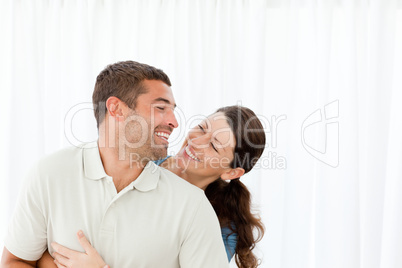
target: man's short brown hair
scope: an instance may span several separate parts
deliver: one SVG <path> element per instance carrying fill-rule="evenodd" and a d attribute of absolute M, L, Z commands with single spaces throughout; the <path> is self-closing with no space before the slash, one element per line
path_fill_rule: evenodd
<path fill-rule="evenodd" d="M 124 61 L 123 62 L 119 62 L 107 66 L 97 77 L 92 99 L 94 107 L 94 112 L 98 127 L 103 120 L 107 111 L 106 105 L 106 101 L 109 97 L 114 96 L 126 103 L 131 109 L 135 109 L 137 97 L 142 94 L 147 93 L 147 89 L 143 85 L 143 80 L 158 80 L 163 82 L 169 86 L 172 86 L 169 77 L 161 70 L 151 66 L 133 61 Z"/>

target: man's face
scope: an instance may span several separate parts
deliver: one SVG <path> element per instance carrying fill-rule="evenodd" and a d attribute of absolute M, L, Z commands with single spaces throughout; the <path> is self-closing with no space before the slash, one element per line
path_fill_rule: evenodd
<path fill-rule="evenodd" d="M 131 154 L 130 159 L 143 158 L 150 160 L 160 159 L 166 157 L 168 145 L 168 139 L 174 128 L 178 128 L 178 124 L 174 114 L 175 102 L 172 91 L 168 85 L 161 81 L 155 80 L 144 80 L 143 84 L 147 89 L 147 93 L 140 95 L 137 99 L 135 110 L 131 110 L 125 120 L 124 133 L 126 148 L 129 153 L 135 153 L 134 158 Z"/>

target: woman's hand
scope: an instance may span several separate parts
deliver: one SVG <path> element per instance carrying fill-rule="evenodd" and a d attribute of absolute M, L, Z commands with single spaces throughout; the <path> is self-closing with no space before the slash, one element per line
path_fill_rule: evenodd
<path fill-rule="evenodd" d="M 86 253 L 75 251 L 58 244 L 54 242 L 51 245 L 55 251 L 53 255 L 55 259 L 54 261 L 58 268 L 84 268 L 110 268 L 104 261 L 95 248 L 93 248 L 81 230 L 77 234 L 79 242 L 84 249 Z"/>

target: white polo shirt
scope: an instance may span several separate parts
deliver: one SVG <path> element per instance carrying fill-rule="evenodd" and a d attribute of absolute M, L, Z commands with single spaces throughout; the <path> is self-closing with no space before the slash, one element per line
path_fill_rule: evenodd
<path fill-rule="evenodd" d="M 54 241 L 74 250 L 83 251 L 76 237 L 77 230 L 81 229 L 106 262 L 113 268 L 133 267 L 137 268 L 164 267 L 215 268 L 229 267 L 217 217 L 203 191 L 150 161 L 137 179 L 117 194 L 112 178 L 105 173 L 100 157 L 97 143 L 88 143 L 79 148 L 75 147 L 62 150 L 41 160 L 31 171 L 26 180 L 13 216 L 5 243 L 6 248 L 17 257 L 27 260 L 38 260 L 47 247 L 53 253 L 50 243 Z"/>

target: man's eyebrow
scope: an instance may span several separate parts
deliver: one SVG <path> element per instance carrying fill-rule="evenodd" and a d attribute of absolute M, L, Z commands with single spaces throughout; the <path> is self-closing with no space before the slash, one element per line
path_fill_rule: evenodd
<path fill-rule="evenodd" d="M 160 97 L 155 99 L 154 98 L 154 102 L 158 102 L 160 101 L 164 102 L 168 104 L 170 104 L 174 106 L 174 108 L 176 108 L 176 104 L 174 102 L 173 104 L 167 99 Z"/>

